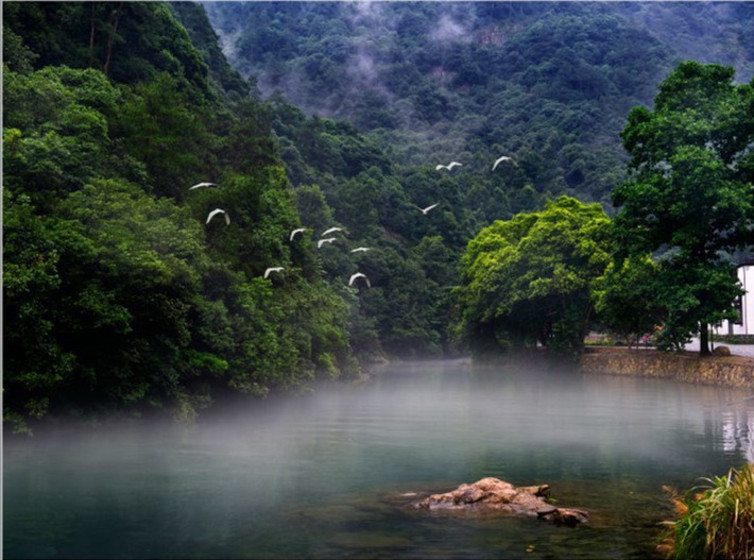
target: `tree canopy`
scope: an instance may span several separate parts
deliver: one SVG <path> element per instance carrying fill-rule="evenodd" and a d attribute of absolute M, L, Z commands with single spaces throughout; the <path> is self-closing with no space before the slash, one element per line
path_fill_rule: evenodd
<path fill-rule="evenodd" d="M 628 179 L 613 191 L 613 200 L 619 210 L 615 218 L 615 228 L 621 251 L 620 256 L 650 254 L 658 264 L 658 284 L 664 288 L 654 292 L 664 303 L 663 333 L 660 339 L 661 345 L 680 348 L 695 333 L 700 333 L 702 354 L 707 352 L 707 325 L 725 318 L 735 319 L 732 303 L 741 292 L 731 254 L 754 245 L 754 157 L 751 148 L 754 143 L 754 92 L 751 84 L 735 85 L 733 68 L 685 61 L 662 82 L 653 109 L 638 106 L 631 111 L 622 136 L 625 148 L 631 156 Z"/>
<path fill-rule="evenodd" d="M 9 58 L 4 61 L 3 149 L 4 163 L 4 419 L 17 430 L 28 430 L 37 418 L 122 413 L 134 414 L 165 407 L 179 417 L 191 418 L 217 396 L 233 390 L 263 395 L 275 389 L 300 386 L 314 378 L 356 374 L 357 364 L 348 338 L 349 303 L 321 272 L 314 247 L 289 247 L 289 231 L 302 224 L 263 107 L 251 96 L 232 104 L 219 89 L 223 80 L 209 80 L 209 69 L 170 10 L 158 3 L 27 3 L 4 7 L 4 37 L 11 37 Z M 206 221 L 209 210 L 225 207 L 232 222 Z M 287 271 L 283 278 L 262 278 L 266 268 L 283 263 Z M 190 185 L 210 180 L 216 188 L 189 190 Z"/>
<path fill-rule="evenodd" d="M 542 211 L 519 214 L 509 221 L 498 221 L 483 230 L 470 242 L 461 260 L 462 284 L 456 291 L 462 315 L 461 327 L 473 350 L 479 354 L 506 348 L 518 349 L 540 345 L 548 347 L 557 353 L 572 354 L 580 352 L 593 312 L 595 283 L 605 270 L 610 258 L 609 219 L 599 204 L 584 204 L 575 199 L 563 196 L 548 202 Z"/>

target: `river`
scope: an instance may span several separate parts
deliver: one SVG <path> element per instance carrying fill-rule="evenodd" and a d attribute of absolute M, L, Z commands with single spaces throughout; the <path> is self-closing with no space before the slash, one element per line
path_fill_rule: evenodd
<path fill-rule="evenodd" d="M 167 422 L 127 422 L 95 428 L 60 428 L 51 436 L 4 439 L 3 540 L 4 558 L 659 558 L 655 548 L 660 522 L 671 514 L 662 484 L 684 489 L 699 483 L 699 477 L 724 474 L 754 457 L 754 402 L 750 391 L 698 386 L 667 380 L 591 375 L 533 367 L 479 366 L 461 360 L 392 364 L 380 367 L 370 384 L 319 388 L 311 395 L 252 400 L 215 408 L 190 427 Z M 444 492 L 489 475 L 520 485 L 549 484 L 557 504 L 588 509 L 591 522 L 579 527 L 559 527 L 531 518 L 452 517 L 415 509 L 411 504 L 430 493 Z"/>

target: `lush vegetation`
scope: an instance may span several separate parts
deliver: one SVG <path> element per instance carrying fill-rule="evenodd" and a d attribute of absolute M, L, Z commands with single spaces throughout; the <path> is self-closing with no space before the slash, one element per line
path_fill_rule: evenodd
<path fill-rule="evenodd" d="M 216 38 L 200 5 L 143 3 L 11 3 L 4 6 L 4 186 L 5 420 L 21 430 L 38 418 L 116 410 L 139 412 L 152 407 L 169 407 L 180 417 L 190 417 L 224 392 L 239 391 L 262 395 L 277 387 L 297 387 L 318 376 L 354 375 L 361 361 L 386 355 L 440 355 L 454 350 L 448 332 L 451 289 L 457 278 L 457 255 L 477 226 L 458 184 L 431 167 L 396 168 L 381 149 L 347 123 L 308 117 L 279 96 L 262 103 L 252 86 L 229 68 L 210 38 Z M 318 247 L 322 232 L 335 227 L 335 241 Z M 348 281 L 358 270 L 368 277 L 371 287 Z M 225 209 L 230 225 L 219 216 L 205 223 L 212 209 Z M 188 190 L 191 185 L 207 181 L 218 186 Z M 264 278 L 266 269 L 279 266 L 284 270 Z M 419 208 L 439 204 L 425 215 Z M 291 239 L 291 231 L 300 228 L 305 232 Z"/>
<path fill-rule="evenodd" d="M 606 140 L 618 134 L 631 105 L 655 87 L 649 79 L 667 59 L 658 43 L 597 7 L 555 7 L 541 23 L 519 27 L 542 14 L 536 5 L 474 4 L 479 19 L 465 21 L 461 8 L 436 4 L 228 3 L 207 6 L 216 19 L 259 17 L 252 32 L 239 38 L 234 59 L 261 63 L 259 79 L 245 79 L 227 64 L 203 7 L 194 3 L 14 2 L 3 4 L 4 420 L 18 431 L 29 430 L 37 419 L 165 409 L 187 420 L 228 392 L 259 394 L 304 386 L 314 379 L 356 375 L 365 361 L 384 356 L 414 357 L 542 346 L 563 354 L 578 354 L 585 333 L 598 322 L 628 336 L 664 323 L 671 348 L 697 323 L 724 318 L 738 289 L 718 257 L 751 245 L 752 85 L 733 85 L 730 67 L 684 64 L 663 83 L 654 110 L 634 109 L 622 136 L 631 159 L 626 180 L 614 195 L 620 209 L 613 222 L 607 200 L 625 172 L 626 154 Z M 686 229 L 682 240 L 643 227 L 640 208 L 657 203 L 664 220 L 700 219 L 702 202 L 716 199 L 707 227 Z M 309 92 L 299 107 L 289 101 L 291 90 L 263 98 L 259 91 L 293 81 Z M 605 27 L 613 30 L 612 54 L 600 51 Z M 665 193 L 665 205 L 642 199 L 651 190 Z M 336 119 L 306 114 L 325 90 L 319 111 Z M 475 30 L 466 41 L 453 24 Z M 646 49 L 642 65 L 629 46 Z M 436 168 L 453 160 L 464 163 L 452 169 Z M 658 141 L 651 154 L 644 134 Z M 691 287 L 678 280 L 694 271 Z M 667 193 L 690 202 L 681 208 Z"/>
<path fill-rule="evenodd" d="M 623 177 L 627 159 L 618 137 L 632 106 L 651 104 L 657 85 L 681 59 L 735 65 L 740 80 L 749 81 L 754 70 L 754 5 L 746 3 L 667 4 L 663 3 L 483 2 L 378 2 L 366 3 L 314 2 L 270 3 L 206 2 L 206 8 L 233 65 L 256 82 L 265 95 L 278 90 L 307 113 L 347 120 L 375 141 L 395 163 L 418 166 L 459 161 L 465 165 L 451 174 L 461 193 L 473 190 L 467 206 L 487 224 L 540 208 L 544 200 L 564 194 L 586 201 L 601 201 L 610 212 L 610 192 Z M 520 167 L 489 173 L 493 161 L 503 154 L 514 156 Z"/>
<path fill-rule="evenodd" d="M 754 466 L 748 463 L 739 469 L 731 469 L 727 475 L 704 479 L 704 485 L 679 495 L 673 489 L 667 488 L 677 516 L 676 520 L 666 522 L 668 533 L 661 547 L 669 558 L 684 559 L 719 559 L 751 560 L 754 556 Z"/>
<path fill-rule="evenodd" d="M 620 248 L 619 259 L 626 255 L 638 258 L 650 253 L 657 265 L 651 272 L 642 274 L 640 278 L 623 275 L 623 283 L 643 283 L 644 305 L 660 309 L 659 320 L 663 327 L 656 340 L 660 348 L 681 348 L 698 332 L 702 354 L 709 353 L 707 326 L 720 320 L 737 318 L 731 302 L 743 292 L 736 274 L 735 253 L 753 245 L 754 239 L 754 154 L 751 149 L 754 136 L 754 84 L 735 85 L 733 68 L 687 62 L 682 64 L 662 82 L 652 111 L 641 106 L 632 110 L 622 136 L 626 149 L 631 156 L 628 179 L 613 191 L 614 202 L 620 209 L 613 224 Z"/>
<path fill-rule="evenodd" d="M 517 349 L 542 345 L 560 354 L 579 354 L 593 319 L 594 301 L 594 284 L 603 273 L 610 259 L 609 220 L 601 206 L 596 203 L 585 205 L 569 197 L 562 197 L 547 203 L 543 211 L 520 214 L 508 221 L 499 221 L 486 228 L 470 242 L 461 262 L 464 283 L 457 290 L 463 314 L 461 328 L 472 349 L 477 355 L 498 352 L 501 347 Z"/>
<path fill-rule="evenodd" d="M 277 387 L 295 387 L 319 375 L 355 374 L 358 365 L 349 343 L 350 304 L 357 294 L 329 281 L 312 244 L 289 244 L 289 231 L 301 225 L 294 196 L 278 156 L 266 114 L 257 101 L 245 95 L 232 105 L 205 62 L 166 5 L 151 3 L 14 3 L 4 5 L 4 202 L 4 419 L 19 430 L 27 429 L 29 419 L 118 410 L 137 412 L 154 407 L 168 407 L 181 417 L 190 417 L 224 391 L 239 391 L 262 395 Z M 225 208 L 231 224 L 217 218 L 205 224 L 209 211 Z M 266 268 L 280 264 L 287 269 L 278 277 L 262 278 Z M 201 181 L 213 181 L 218 187 L 188 189 Z M 244 83 L 238 75 L 231 84 Z"/>
<path fill-rule="evenodd" d="M 660 85 L 653 112 L 641 106 L 632 110 L 622 137 L 631 157 L 628 179 L 615 188 L 612 195 L 619 210 L 612 222 L 592 212 L 585 224 L 573 226 L 563 215 L 556 215 L 551 222 L 558 227 L 540 232 L 534 228 L 555 206 L 550 202 L 543 213 L 522 214 L 484 229 L 469 245 L 462 261 L 461 306 L 467 341 L 484 349 L 511 345 L 511 331 L 520 338 L 517 347 L 535 341 L 560 351 L 577 352 L 590 323 L 592 308 L 598 310 L 600 323 L 630 342 L 650 333 L 660 349 L 682 349 L 694 335 L 700 335 L 700 353 L 709 353 L 707 324 L 738 317 L 733 302 L 743 291 L 736 273 L 735 255 L 754 246 L 754 90 L 751 84 L 733 85 L 733 68 L 689 62 L 681 64 Z M 547 304 L 546 296 L 560 296 Z M 532 243 L 530 229 L 537 235 Z"/>

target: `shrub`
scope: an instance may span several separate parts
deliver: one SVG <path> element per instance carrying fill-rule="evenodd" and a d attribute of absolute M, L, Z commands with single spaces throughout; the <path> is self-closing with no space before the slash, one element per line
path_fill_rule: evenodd
<path fill-rule="evenodd" d="M 705 486 L 694 488 L 681 497 L 675 491 L 666 488 L 671 494 L 671 500 L 679 517 L 677 520 L 664 522 L 669 529 L 665 540 L 660 547 L 669 558 L 682 559 L 715 559 L 720 558 L 753 560 L 754 556 L 754 466 L 747 464 L 739 470 L 733 469 L 725 476 L 701 479 L 706 482 Z"/>

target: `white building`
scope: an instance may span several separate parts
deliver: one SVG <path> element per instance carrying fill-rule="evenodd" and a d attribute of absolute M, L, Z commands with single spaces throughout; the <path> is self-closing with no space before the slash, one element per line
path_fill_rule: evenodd
<path fill-rule="evenodd" d="M 722 321 L 720 325 L 715 325 L 714 330 L 715 334 L 724 335 L 754 335 L 754 265 L 743 265 L 738 268 L 738 276 L 742 286 L 746 292 L 737 303 L 740 315 L 739 322 Z"/>

